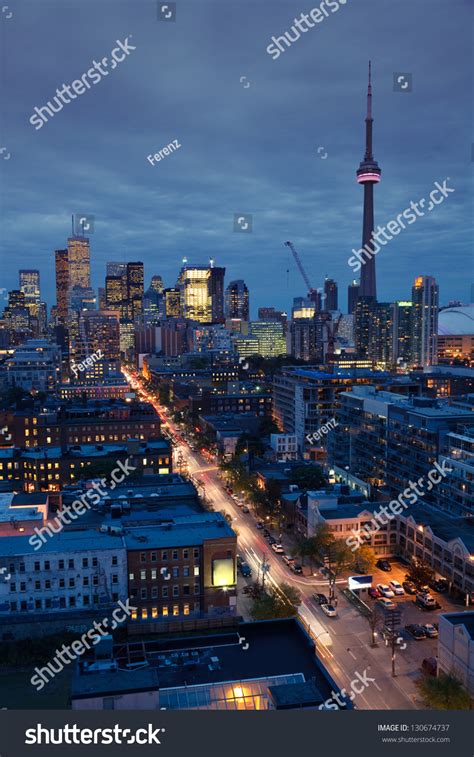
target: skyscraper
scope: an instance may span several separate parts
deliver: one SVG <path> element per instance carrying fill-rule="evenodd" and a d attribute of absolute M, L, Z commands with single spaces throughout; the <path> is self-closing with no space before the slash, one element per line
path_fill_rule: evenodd
<path fill-rule="evenodd" d="M 189 265 L 185 262 L 180 272 L 178 279 L 181 301 L 181 310 L 183 317 L 204 323 L 219 322 L 224 322 L 224 309 L 223 304 L 225 268 L 214 268 L 212 260 L 209 266 L 199 265 Z"/>
<path fill-rule="evenodd" d="M 437 365 L 437 343 L 439 296 L 439 289 L 434 278 L 430 276 L 419 276 L 415 280 L 412 290 L 413 313 L 412 318 L 412 360 L 415 365 L 424 366 Z"/>
<path fill-rule="evenodd" d="M 325 305 L 325 311 L 333 311 L 338 309 L 338 291 L 337 282 L 330 278 L 326 278 L 324 283 Z"/>
<path fill-rule="evenodd" d="M 30 315 L 37 316 L 40 299 L 40 275 L 38 270 L 32 269 L 20 269 L 19 274 L 19 285 L 20 289 L 25 295 L 25 305 L 30 312 Z"/>
<path fill-rule="evenodd" d="M 55 250 L 56 293 L 57 315 L 58 322 L 65 325 L 67 321 L 68 308 L 69 274 L 68 249 Z"/>
<path fill-rule="evenodd" d="M 214 262 L 211 258 L 210 262 L 209 279 L 209 292 L 211 300 L 211 321 L 217 323 L 225 323 L 224 302 L 224 285 L 225 267 L 214 267 Z"/>
<path fill-rule="evenodd" d="M 240 279 L 230 282 L 226 289 L 225 296 L 225 306 L 226 316 L 229 318 L 237 318 L 245 321 L 249 321 L 249 291 L 244 281 Z"/>
<path fill-rule="evenodd" d="M 122 288 L 122 276 L 118 275 L 107 275 L 105 281 L 105 293 L 106 309 L 121 312 L 123 295 Z"/>
<path fill-rule="evenodd" d="M 126 263 L 123 263 L 111 261 L 106 263 L 106 276 L 121 276 L 125 273 L 126 267 Z"/>
<path fill-rule="evenodd" d="M 126 264 L 126 271 L 125 275 L 122 279 L 124 285 L 123 288 L 123 315 L 125 319 L 139 325 L 143 314 L 144 280 L 144 266 L 142 262 L 130 262 Z"/>
<path fill-rule="evenodd" d="M 351 284 L 349 284 L 348 289 L 348 314 L 353 314 L 355 310 L 356 302 L 359 295 L 359 283 L 357 280 L 353 280 Z"/>
<path fill-rule="evenodd" d="M 180 289 L 176 287 L 174 288 L 168 288 L 164 290 L 165 306 L 165 315 L 167 318 L 171 317 L 175 318 L 179 318 L 181 314 L 181 310 Z"/>
<path fill-rule="evenodd" d="M 357 182 L 364 186 L 364 203 L 362 249 L 368 244 L 368 249 L 373 249 L 372 237 L 374 229 L 373 185 L 380 181 L 381 170 L 373 157 L 372 140 L 372 128 L 373 124 L 372 109 L 371 65 L 369 61 L 369 73 L 367 103 L 365 155 L 357 171 Z M 371 255 L 370 259 L 366 259 L 361 268 L 360 296 L 376 298 L 376 281 L 375 256 Z"/>
<path fill-rule="evenodd" d="M 85 237 L 72 236 L 68 240 L 69 285 L 70 290 L 76 286 L 86 288 L 90 288 L 90 254 L 89 239 Z"/>

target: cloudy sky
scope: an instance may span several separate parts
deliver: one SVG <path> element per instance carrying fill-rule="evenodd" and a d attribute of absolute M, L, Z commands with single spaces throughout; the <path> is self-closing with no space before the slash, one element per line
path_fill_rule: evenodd
<path fill-rule="evenodd" d="M 379 300 L 407 299 L 415 275 L 430 274 L 439 280 L 442 303 L 454 298 L 468 301 L 473 274 L 472 185 L 472 5 L 471 0 L 349 0 L 298 39 L 275 60 L 265 51 L 272 38 L 290 30 L 295 17 L 314 8 L 311 1 L 177 0 L 175 21 L 160 20 L 155 0 L 81 0 L 29 2 L 13 0 L 0 17 L 2 84 L 0 139 L 1 213 L 1 287 L 17 288 L 19 267 L 40 268 L 43 298 L 54 305 L 54 249 L 65 247 L 73 213 L 95 215 L 95 233 L 90 236 L 93 286 L 103 285 L 106 260 L 143 260 L 146 285 L 153 274 L 161 274 L 167 286 L 173 286 L 184 255 L 193 263 L 205 262 L 211 257 L 227 269 L 226 279 L 244 278 L 250 288 L 252 316 L 264 304 L 289 309 L 293 297 L 305 295 L 305 286 L 283 242 L 290 238 L 298 249 L 313 286 L 321 286 L 326 274 L 339 281 L 341 306 L 346 307 L 346 287 L 354 275 L 347 262 L 353 247 L 361 247 L 362 193 L 354 174 L 363 155 L 367 60 L 372 58 L 374 94 L 374 153 L 382 169 L 382 180 L 375 192 L 376 223 L 385 224 L 448 177 L 455 190 L 444 202 L 392 240 L 376 257 Z M 125 60 L 36 131 L 29 120 L 36 108 L 46 104 L 62 86 L 79 78 L 127 38 L 134 49 Z M 152 167 L 146 157 L 176 139 L 182 147 Z M 412 74 L 411 92 L 393 92 L 393 72 Z M 252 233 L 233 232 L 235 213 L 253 215 Z"/>

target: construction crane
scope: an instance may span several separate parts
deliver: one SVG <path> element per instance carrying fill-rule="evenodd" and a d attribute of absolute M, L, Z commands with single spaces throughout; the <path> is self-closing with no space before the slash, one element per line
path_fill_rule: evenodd
<path fill-rule="evenodd" d="M 291 241 L 285 241 L 285 246 L 289 247 L 293 255 L 299 270 L 302 276 L 308 290 L 308 295 L 311 299 L 311 297 L 317 290 L 311 287 L 309 280 L 302 263 L 298 253 L 295 248 Z"/>

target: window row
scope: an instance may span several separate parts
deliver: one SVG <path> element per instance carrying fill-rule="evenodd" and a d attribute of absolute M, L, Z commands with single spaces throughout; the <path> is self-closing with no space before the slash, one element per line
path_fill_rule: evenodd
<path fill-rule="evenodd" d="M 176 560 L 180 559 L 180 550 L 176 549 L 171 550 L 161 550 L 161 561 L 166 561 L 170 559 Z M 145 563 L 149 560 L 155 563 L 158 559 L 158 551 L 152 551 L 150 552 L 140 552 L 140 562 Z M 181 551 L 181 559 L 185 560 L 189 559 L 191 550 L 186 548 Z M 199 548 L 193 548 L 193 559 L 199 559 Z"/>
<path fill-rule="evenodd" d="M 170 606 L 165 606 L 158 608 L 153 606 L 151 609 L 143 608 L 138 611 L 134 610 L 131 615 L 132 620 L 143 619 L 141 620 L 152 619 L 157 619 L 160 617 L 168 617 L 171 615 L 175 617 L 182 615 L 186 616 L 190 614 L 190 604 L 185 602 L 182 606 L 178 604 L 174 604 Z M 193 612 L 200 612 L 200 602 L 194 602 L 193 607 Z"/>
<path fill-rule="evenodd" d="M 161 598 L 167 599 L 168 597 L 191 596 L 191 587 L 188 583 L 181 586 L 177 585 L 161 587 Z M 131 599 L 138 599 L 145 600 L 149 598 L 156 599 L 160 596 L 159 587 L 153 586 L 149 591 L 147 588 L 135 589 L 130 589 L 130 595 Z M 194 595 L 200 595 L 200 583 L 195 583 L 193 586 L 193 591 Z"/>
<path fill-rule="evenodd" d="M 129 574 L 129 581 L 139 580 L 144 581 L 148 579 L 153 580 L 161 579 L 166 581 L 171 579 L 171 577 L 176 578 L 180 578 L 180 567 L 175 566 L 170 569 L 166 568 L 162 568 L 161 570 L 154 568 L 147 570 L 142 568 L 139 573 L 131 572 Z M 196 577 L 200 575 L 200 567 L 197 565 L 192 566 L 192 574 L 190 566 L 182 566 L 182 577 L 189 577 L 191 574 Z"/>
<path fill-rule="evenodd" d="M 27 612 L 33 610 L 64 609 L 78 607 L 85 607 L 99 605 L 100 601 L 98 595 L 88 596 L 90 595 L 82 595 L 82 601 L 76 601 L 75 595 L 67 598 L 62 597 L 57 601 L 53 603 L 52 598 L 29 600 L 31 601 L 21 600 L 20 602 L 12 601 L 9 606 L 11 612 Z M 115 592 L 112 596 L 112 601 L 116 603 L 119 599 L 119 594 Z"/>
<path fill-rule="evenodd" d="M 63 570 L 67 567 L 69 569 L 74 569 L 80 564 L 82 568 L 97 567 L 99 565 L 97 556 L 92 558 L 82 558 L 82 561 L 72 559 L 59 559 L 57 563 L 57 569 Z M 44 560 L 42 565 L 40 560 L 34 562 L 33 568 L 35 572 L 48 571 L 54 569 L 50 560 Z M 26 573 L 26 566 L 24 562 L 20 562 L 18 568 L 19 573 Z M 118 566 L 118 557 L 114 554 L 111 559 L 111 566 Z M 9 566 L 9 574 L 16 574 L 16 566 L 12 562 Z"/>

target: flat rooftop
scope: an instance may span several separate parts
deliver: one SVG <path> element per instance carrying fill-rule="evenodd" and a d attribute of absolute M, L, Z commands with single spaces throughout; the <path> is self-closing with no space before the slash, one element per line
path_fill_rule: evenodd
<path fill-rule="evenodd" d="M 471 638 L 474 639 L 474 611 L 465 611 L 467 612 L 451 613 L 443 613 L 442 617 L 455 626 L 461 625 L 465 626 Z"/>
<path fill-rule="evenodd" d="M 462 517 L 451 517 L 447 514 L 425 505 L 417 504 L 411 506 L 401 515 L 407 518 L 411 515 L 418 525 L 428 526 L 432 529 L 436 536 L 448 542 L 457 538 L 461 539 L 471 554 L 474 554 L 474 518 Z"/>
<path fill-rule="evenodd" d="M 128 550 L 138 550 L 173 547 L 185 547 L 201 544 L 206 540 L 225 537 L 235 537 L 235 533 L 228 524 L 225 518 L 219 513 L 205 512 L 205 513 L 175 518 L 172 523 L 168 523 L 161 525 L 150 525 L 144 528 L 136 528 L 124 534 L 125 545 Z"/>

